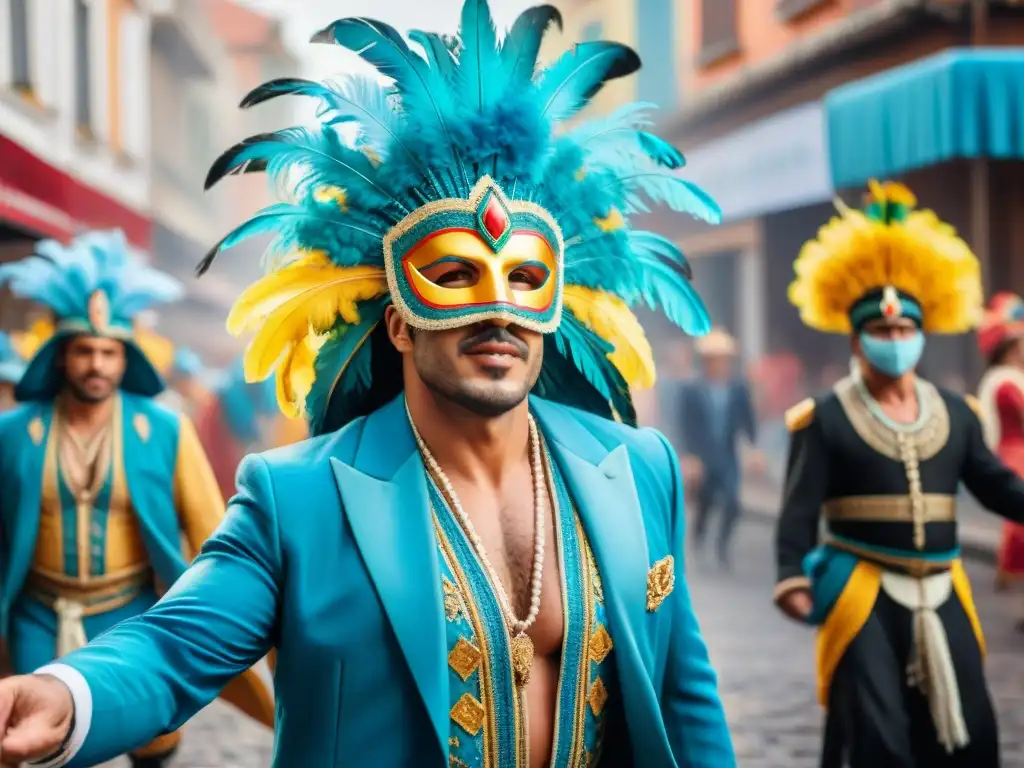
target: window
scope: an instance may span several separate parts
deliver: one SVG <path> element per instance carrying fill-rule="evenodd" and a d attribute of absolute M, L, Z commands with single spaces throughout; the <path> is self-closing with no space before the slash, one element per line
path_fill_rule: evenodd
<path fill-rule="evenodd" d="M 119 96 L 121 129 L 120 133 L 122 149 L 125 155 L 136 160 L 145 157 L 148 139 L 148 112 L 150 103 L 148 93 L 149 54 L 145 23 L 141 16 L 134 12 L 125 12 L 121 19 L 120 32 L 120 92 Z"/>
<path fill-rule="evenodd" d="M 89 0 L 74 0 L 75 90 L 75 121 L 80 134 L 89 138 L 93 138 L 92 84 L 90 32 L 91 30 Z"/>
<path fill-rule="evenodd" d="M 24 93 L 32 93 L 32 87 L 30 56 L 30 37 L 28 0 L 10 0 L 10 30 L 11 52 L 11 84 L 15 89 Z"/>
<path fill-rule="evenodd" d="M 638 87 L 638 100 L 657 104 L 663 111 L 671 110 L 675 107 L 677 98 L 677 86 L 675 52 L 676 27 L 674 15 L 674 0 L 637 0 L 637 47 L 644 64 L 639 72 Z"/>
<path fill-rule="evenodd" d="M 603 23 L 599 20 L 588 23 L 581 29 L 581 42 L 593 42 L 603 40 Z"/>
<path fill-rule="evenodd" d="M 702 65 L 707 65 L 738 51 L 736 7 L 737 0 L 701 0 L 701 38 L 698 62 Z"/>

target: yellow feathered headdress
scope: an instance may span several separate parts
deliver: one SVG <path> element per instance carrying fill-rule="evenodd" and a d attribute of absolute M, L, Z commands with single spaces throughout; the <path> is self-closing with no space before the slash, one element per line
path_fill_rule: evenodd
<path fill-rule="evenodd" d="M 811 328 L 830 333 L 852 333 L 857 322 L 851 320 L 851 312 L 867 298 L 872 300 L 872 309 L 879 304 L 875 297 L 888 290 L 919 314 L 916 318 L 925 332 L 945 334 L 965 333 L 978 325 L 984 306 L 979 261 L 951 226 L 943 222 L 931 210 L 915 210 L 916 198 L 904 185 L 892 182 L 880 184 L 872 179 L 864 210 L 854 210 L 837 203 L 840 214 L 820 229 L 817 238 L 805 243 L 795 263 L 796 278 L 789 288 L 789 300 L 799 309 L 802 321 Z M 887 298 L 883 298 L 878 316 L 885 316 Z"/>

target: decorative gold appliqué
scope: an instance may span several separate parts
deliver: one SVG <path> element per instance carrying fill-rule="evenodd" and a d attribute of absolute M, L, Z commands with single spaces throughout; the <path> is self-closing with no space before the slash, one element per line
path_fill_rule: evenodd
<path fill-rule="evenodd" d="M 150 423 L 147 417 L 141 413 L 137 413 L 133 418 L 133 426 L 139 437 L 143 443 L 147 443 L 151 433 Z"/>
<path fill-rule="evenodd" d="M 452 621 L 457 620 L 461 612 L 461 603 L 456 585 L 446 578 L 442 578 L 442 583 L 444 608 L 447 620 Z"/>
<path fill-rule="evenodd" d="M 608 699 L 609 694 L 601 678 L 597 677 L 591 687 L 588 699 L 591 710 L 595 717 L 599 716 L 603 709 Z"/>
<path fill-rule="evenodd" d="M 591 660 L 598 664 L 602 663 L 611 651 L 613 647 L 612 638 L 603 625 L 599 624 L 590 637 L 589 656 Z"/>
<path fill-rule="evenodd" d="M 475 736 L 482 727 L 485 715 L 485 709 L 479 701 L 469 693 L 464 693 L 449 712 L 452 720 L 470 734 Z"/>
<path fill-rule="evenodd" d="M 875 451 L 895 461 L 903 461 L 903 453 L 896 432 L 876 418 L 859 392 L 855 381 L 849 376 L 838 382 L 833 389 L 848 419 L 860 438 Z M 932 416 L 914 433 L 905 433 L 906 438 L 916 452 L 918 461 L 925 461 L 935 456 L 947 443 L 950 435 L 950 418 L 945 402 L 937 388 L 929 382 L 918 379 L 922 401 L 921 406 Z"/>
<path fill-rule="evenodd" d="M 461 636 L 448 655 L 448 664 L 465 682 L 477 670 L 482 658 L 482 653 L 477 647 Z"/>
<path fill-rule="evenodd" d="M 647 596 L 646 611 L 651 612 L 656 611 L 664 601 L 672 592 L 674 588 L 674 557 L 670 555 L 656 562 L 651 568 L 648 574 L 647 587 Z"/>
<path fill-rule="evenodd" d="M 28 425 L 28 433 L 34 444 L 38 447 L 42 442 L 45 435 L 45 428 L 41 419 L 37 417 L 32 419 Z"/>

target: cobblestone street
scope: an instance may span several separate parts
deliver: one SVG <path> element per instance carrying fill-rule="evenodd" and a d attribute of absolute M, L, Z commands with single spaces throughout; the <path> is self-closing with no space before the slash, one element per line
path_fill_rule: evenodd
<path fill-rule="evenodd" d="M 740 768 L 814 768 L 817 764 L 823 715 L 817 704 L 814 687 L 814 631 L 788 621 L 770 605 L 770 595 L 774 574 L 771 558 L 773 528 L 757 520 L 739 526 L 732 574 L 721 574 L 715 566 L 693 561 L 688 568 L 699 619 L 710 646 L 713 663 L 719 669 L 721 690 L 730 721 Z M 1000 719 L 1004 768 L 1024 768 L 1024 638 L 1014 633 L 1015 611 L 1024 612 L 1024 589 L 1007 595 L 993 592 L 993 569 L 971 562 L 968 566 L 989 649 L 988 678 Z"/>
<path fill-rule="evenodd" d="M 721 678 L 721 687 L 739 757 L 739 768 L 814 768 L 817 764 L 822 714 L 815 701 L 813 677 L 814 633 L 783 619 L 769 603 L 772 580 L 771 549 L 772 528 L 759 520 L 741 525 L 737 535 L 734 572 L 722 575 L 715 566 L 696 561 L 688 567 L 698 613 Z M 992 568 L 974 563 L 968 565 L 989 646 L 989 678 L 1001 721 L 1004 768 L 1024 768 L 1024 639 L 1014 634 L 1015 609 L 1024 610 L 1024 590 L 1011 594 L 994 594 Z M 270 764 L 271 734 L 220 703 L 210 706 L 188 724 L 175 768 L 261 768 Z M 108 768 L 123 768 L 125 763 L 115 762 Z"/>

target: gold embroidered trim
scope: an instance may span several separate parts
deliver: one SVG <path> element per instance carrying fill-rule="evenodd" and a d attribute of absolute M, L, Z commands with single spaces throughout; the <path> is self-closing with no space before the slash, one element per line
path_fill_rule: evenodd
<path fill-rule="evenodd" d="M 35 417 L 28 423 L 28 433 L 31 439 L 36 446 L 40 446 L 45 436 L 45 428 L 43 422 L 39 417 Z"/>
<path fill-rule="evenodd" d="M 828 520 L 837 521 L 914 522 L 914 507 L 912 499 L 906 495 L 871 495 L 869 496 L 854 496 L 830 499 L 823 504 L 823 511 Z M 920 509 L 924 522 L 947 522 L 956 520 L 956 497 L 945 494 L 922 494 L 920 496 Z"/>
<path fill-rule="evenodd" d="M 449 666 L 465 681 L 477 670 L 482 658 L 481 651 L 474 645 L 461 636 L 449 654 L 448 659 Z"/>
<path fill-rule="evenodd" d="M 784 417 L 785 424 L 790 433 L 804 429 L 812 423 L 815 415 L 815 402 L 813 398 L 806 398 L 790 408 L 785 412 Z"/>
<path fill-rule="evenodd" d="M 472 629 L 480 650 L 482 663 L 479 668 L 479 688 L 481 695 L 488 703 L 481 720 L 483 727 L 482 746 L 483 768 L 496 768 L 498 761 L 498 749 L 497 740 L 493 737 L 496 732 L 496 716 L 493 691 L 494 682 L 487 662 L 488 640 L 485 634 L 482 621 L 472 597 L 472 593 L 465 575 L 435 511 L 433 518 L 435 533 L 444 559 L 455 579 L 456 592 L 459 597 L 467 596 L 461 606 Z M 460 705 L 458 701 L 449 715 Z"/>
<path fill-rule="evenodd" d="M 479 701 L 469 693 L 464 693 L 450 711 L 451 719 L 471 735 L 476 735 L 482 727 L 485 715 L 485 709 Z"/>
<path fill-rule="evenodd" d="M 589 695 L 589 705 L 594 716 L 596 717 L 600 715 L 608 699 L 609 694 L 601 678 L 597 677 L 591 687 Z"/>
<path fill-rule="evenodd" d="M 456 621 L 462 612 L 461 603 L 456 585 L 446 578 L 442 578 L 443 601 L 446 617 L 448 621 Z"/>
<path fill-rule="evenodd" d="M 909 438 L 908 442 L 915 449 L 918 461 L 925 461 L 936 455 L 948 442 L 950 431 L 950 421 L 947 407 L 937 388 L 929 382 L 919 379 L 921 401 L 920 406 L 929 412 L 930 418 L 914 433 L 897 432 L 876 418 L 857 389 L 856 383 L 852 377 L 846 377 L 835 385 L 834 390 L 847 417 L 860 438 L 876 451 L 896 461 L 903 461 L 897 435 L 902 434 Z"/>
<path fill-rule="evenodd" d="M 674 557 L 670 555 L 656 562 L 649 571 L 647 583 L 647 596 L 646 611 L 651 612 L 656 611 L 664 601 L 672 592 L 674 588 Z"/>
<path fill-rule="evenodd" d="M 867 547 L 861 547 L 854 543 L 838 540 L 830 536 L 826 535 L 823 543 L 834 548 L 850 552 L 866 560 L 884 565 L 899 568 L 910 575 L 920 577 L 949 570 L 952 564 L 953 560 L 926 560 L 910 556 L 905 556 L 881 554 Z"/>
<path fill-rule="evenodd" d="M 562 310 L 562 295 L 564 283 L 564 239 L 560 227 L 551 214 L 539 205 L 521 200 L 509 201 L 502 190 L 488 175 L 481 177 L 471 191 L 468 199 L 450 198 L 430 202 L 413 211 L 388 231 L 383 238 L 384 263 L 389 291 L 394 305 L 404 319 L 415 327 L 427 330 L 447 330 L 486 320 L 496 320 L 512 322 L 524 328 L 541 333 L 553 331 L 558 325 Z M 405 301 L 399 289 L 396 270 L 397 266 L 393 251 L 395 241 L 425 219 L 437 213 L 448 211 L 460 211 L 474 214 L 487 192 L 492 190 L 510 213 L 530 213 L 543 220 L 556 236 L 556 270 L 555 309 L 550 321 L 543 323 L 511 312 L 499 310 L 472 315 L 472 319 L 447 317 L 433 320 L 417 317 Z"/>
<path fill-rule="evenodd" d="M 590 638 L 590 659 L 598 664 L 603 662 L 613 648 L 612 638 L 602 623 L 596 627 Z"/>
<path fill-rule="evenodd" d="M 145 414 L 137 413 L 133 418 L 133 426 L 139 437 L 143 443 L 147 443 L 151 434 L 151 428 L 150 423 Z"/>

